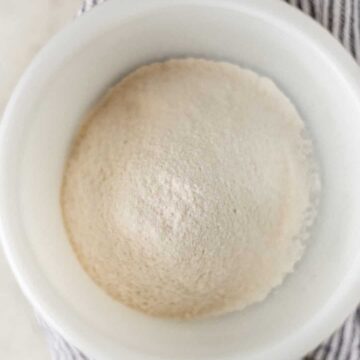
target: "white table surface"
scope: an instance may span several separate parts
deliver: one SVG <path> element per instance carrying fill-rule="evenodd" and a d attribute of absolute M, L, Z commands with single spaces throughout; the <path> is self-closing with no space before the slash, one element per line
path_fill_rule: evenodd
<path fill-rule="evenodd" d="M 48 38 L 67 22 L 72 20 L 82 0 L 0 0 L 0 117 L 13 88 L 24 69 L 38 49 L 46 42 Z M 45 341 L 33 315 L 32 311 L 19 289 L 7 264 L 0 246 L 0 359 L 9 360 L 49 360 L 50 356 Z"/>

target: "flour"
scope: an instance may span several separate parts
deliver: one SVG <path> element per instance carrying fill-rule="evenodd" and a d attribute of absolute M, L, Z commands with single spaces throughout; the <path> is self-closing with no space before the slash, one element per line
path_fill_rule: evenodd
<path fill-rule="evenodd" d="M 269 79 L 231 64 L 195 59 L 184 59 L 152 64 L 138 69 L 115 86 L 92 113 L 79 134 L 68 162 L 63 184 L 62 199 L 64 219 L 71 243 L 82 265 L 94 281 L 114 298 L 131 307 L 155 316 L 189 318 L 218 314 L 242 309 L 248 305 L 261 300 L 291 272 L 302 254 L 309 227 L 315 218 L 319 181 L 313 166 L 311 142 L 303 137 L 304 125 L 292 104 Z"/>

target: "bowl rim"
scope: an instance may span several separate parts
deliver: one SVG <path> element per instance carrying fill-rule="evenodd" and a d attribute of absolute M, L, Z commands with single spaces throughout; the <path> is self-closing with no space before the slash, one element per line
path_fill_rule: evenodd
<path fill-rule="evenodd" d="M 106 346 L 106 339 L 97 334 L 97 341 L 91 341 L 95 335 L 74 313 L 69 312 L 65 304 L 60 304 L 49 283 L 39 280 L 34 265 L 29 262 L 21 245 L 24 240 L 20 235 L 20 218 L 14 215 L 19 212 L 13 200 L 17 185 L 12 182 L 11 171 L 14 162 L 10 161 L 13 150 L 18 147 L 21 131 L 18 121 L 28 106 L 32 87 L 41 85 L 66 59 L 92 39 L 133 16 L 171 6 L 187 6 L 220 7 L 243 12 L 272 20 L 296 31 L 300 36 L 304 37 L 320 50 L 321 55 L 330 59 L 335 69 L 347 83 L 360 107 L 360 71 L 357 64 L 338 42 L 322 27 L 306 15 L 286 4 L 277 0 L 244 0 L 240 2 L 236 0 L 174 0 L 170 3 L 166 0 L 122 0 L 121 2 L 109 1 L 68 25 L 61 31 L 39 52 L 25 72 L 18 84 L 5 110 L 0 131 L 0 214 L 0 232 L 4 250 L 13 272 L 23 292 L 39 314 L 62 336 L 73 345 L 96 359 L 110 359 L 103 351 Z M 269 359 L 285 360 L 301 356 L 313 348 L 336 329 L 356 306 L 360 299 L 360 260 L 360 253 L 354 261 L 353 268 L 339 288 L 337 293 L 312 320 L 307 323 L 295 334 L 289 336 L 273 346 L 249 355 L 248 360 Z M 128 359 L 155 359 L 155 357 L 137 353 L 124 347 L 122 356 Z M 236 354 L 223 359 L 237 359 Z"/>

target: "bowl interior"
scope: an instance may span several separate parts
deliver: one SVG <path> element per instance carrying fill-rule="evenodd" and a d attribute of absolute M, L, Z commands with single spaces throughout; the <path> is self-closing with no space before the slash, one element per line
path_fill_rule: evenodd
<path fill-rule="evenodd" d="M 85 346 L 80 337 L 95 342 L 99 358 L 119 358 L 128 350 L 128 359 L 159 357 L 179 359 L 243 358 L 250 359 L 270 359 L 269 353 L 288 339 L 298 336 L 339 296 L 340 288 L 353 270 L 354 254 L 360 252 L 360 244 L 354 235 L 355 214 L 359 212 L 359 193 L 354 191 L 360 183 L 360 175 L 354 159 L 360 154 L 360 116 L 359 103 L 337 67 L 322 49 L 315 45 L 311 36 L 291 24 L 291 16 L 298 16 L 291 11 L 288 21 L 279 19 L 275 9 L 258 1 L 245 1 L 240 5 L 224 2 L 220 5 L 165 5 L 151 0 L 139 10 L 125 2 L 123 14 L 114 14 L 105 5 L 87 16 L 93 20 L 80 19 L 79 27 L 88 28 L 68 45 L 69 36 L 57 39 L 57 48 L 48 48 L 39 59 L 22 92 L 27 99 L 18 115 L 13 151 L 14 167 L 12 175 L 18 189 L 12 198 L 18 209 L 21 237 L 15 244 L 24 257 L 23 263 L 40 294 L 43 310 L 65 336 L 79 340 L 78 346 Z M 184 322 L 154 319 L 132 311 L 111 299 L 90 280 L 79 265 L 70 247 L 64 230 L 59 203 L 59 196 L 64 164 L 70 146 L 83 115 L 105 91 L 125 74 L 140 65 L 168 58 L 189 56 L 226 60 L 252 69 L 273 79 L 293 101 L 304 119 L 314 140 L 321 169 L 323 188 L 320 213 L 305 255 L 292 275 L 263 302 L 238 313 L 207 320 Z M 288 360 L 294 349 L 289 349 Z M 93 27 L 86 25 L 92 21 Z"/>

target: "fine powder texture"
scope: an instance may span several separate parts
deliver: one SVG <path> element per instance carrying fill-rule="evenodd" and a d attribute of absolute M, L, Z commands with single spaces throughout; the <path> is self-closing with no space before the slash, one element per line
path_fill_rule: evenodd
<path fill-rule="evenodd" d="M 315 215 L 320 182 L 312 156 L 312 144 L 304 135 L 304 124 L 294 107 L 271 80 L 232 64 L 198 59 L 179 59 L 144 66 L 127 76 L 110 91 L 90 115 L 77 137 L 66 168 L 61 199 L 64 219 L 70 240 L 80 262 L 90 277 L 112 297 L 133 308 L 155 316 L 181 318 L 193 318 L 239 310 L 266 297 L 272 288 L 280 284 L 301 256 Z"/>

